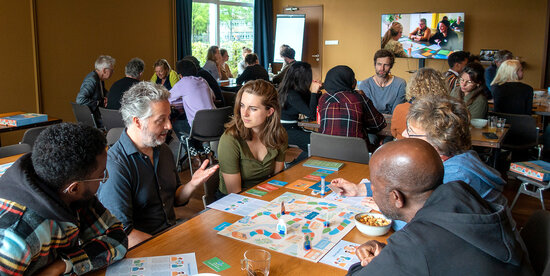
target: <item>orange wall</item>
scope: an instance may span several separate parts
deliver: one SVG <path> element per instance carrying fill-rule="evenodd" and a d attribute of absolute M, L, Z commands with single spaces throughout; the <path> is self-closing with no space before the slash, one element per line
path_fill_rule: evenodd
<path fill-rule="evenodd" d="M 508 49 L 527 63 L 524 81 L 536 88 L 541 87 L 545 33 L 546 32 L 547 0 L 518 1 L 514 0 L 472 0 L 450 1 L 428 0 L 420 1 L 398 0 L 391 1 L 355 0 L 273 0 L 274 14 L 281 13 L 284 7 L 291 6 L 306 6 L 323 5 L 324 9 L 323 40 L 339 40 L 339 45 L 331 46 L 324 46 L 322 64 L 325 73 L 334 66 L 344 64 L 354 69 L 357 80 L 362 80 L 374 74 L 374 70 L 372 58 L 374 53 L 380 46 L 380 28 L 381 14 L 394 13 L 411 13 L 423 11 L 442 12 L 464 12 L 466 25 L 464 49 L 478 55 L 481 49 Z M 393 72 L 397 76 L 407 79 L 411 76 L 406 71 L 418 69 L 418 61 L 414 59 L 397 59 Z M 428 60 L 425 65 L 442 71 L 448 70 L 447 61 Z"/>
<path fill-rule="evenodd" d="M 69 103 L 75 100 L 84 76 L 94 69 L 94 62 L 99 54 L 108 54 L 116 59 L 115 73 L 106 83 L 108 89 L 114 82 L 124 76 L 124 66 L 132 57 L 140 57 L 145 61 L 146 67 L 143 78 L 148 79 L 154 74 L 153 63 L 159 58 L 165 58 L 173 65 L 175 61 L 175 38 L 173 11 L 174 0 L 159 0 L 155 1 L 141 0 L 104 0 L 84 1 L 62 0 L 15 0 L 3 1 L 0 10 L 0 51 L 0 58 L 6 73 L 0 74 L 0 89 L 3 99 L 0 103 L 0 111 L 5 112 L 18 110 L 29 111 L 37 111 L 34 87 L 34 73 L 31 22 L 31 4 L 36 3 L 36 22 L 37 52 L 40 72 L 39 81 L 43 112 L 66 121 L 75 121 Z M 21 138 L 22 132 L 1 135 L 3 145 L 17 143 Z"/>

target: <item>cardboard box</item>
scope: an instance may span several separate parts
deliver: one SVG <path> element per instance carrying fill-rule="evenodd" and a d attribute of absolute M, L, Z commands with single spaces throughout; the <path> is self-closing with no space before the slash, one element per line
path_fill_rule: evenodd
<path fill-rule="evenodd" d="M 28 113 L 23 113 L 25 114 L 21 114 L 5 117 L 0 118 L 0 125 L 4 125 L 16 127 L 32 124 L 37 123 L 44 122 L 48 120 L 48 115 L 44 114 Z"/>
<path fill-rule="evenodd" d="M 550 180 L 550 163 L 540 160 L 534 160 L 536 161 L 517 162 L 510 164 L 510 171 L 518 173 L 537 180 L 542 181 L 546 181 Z"/>

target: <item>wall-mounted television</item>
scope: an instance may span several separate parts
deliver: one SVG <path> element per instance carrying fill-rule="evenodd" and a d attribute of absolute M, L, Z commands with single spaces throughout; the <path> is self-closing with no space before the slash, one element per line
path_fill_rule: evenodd
<path fill-rule="evenodd" d="M 397 40 L 402 46 L 404 51 L 395 56 L 425 59 L 427 58 L 440 59 L 447 59 L 450 54 L 454 52 L 463 50 L 465 17 L 464 13 L 456 12 L 454 13 L 421 13 L 399 14 L 383 14 L 381 19 L 381 42 L 384 42 L 384 36 L 388 33 L 386 41 L 391 41 L 389 49 L 395 49 L 396 42 L 390 40 Z M 393 25 L 395 30 L 398 25 L 394 22 L 400 23 L 403 28 L 401 35 L 390 29 Z"/>

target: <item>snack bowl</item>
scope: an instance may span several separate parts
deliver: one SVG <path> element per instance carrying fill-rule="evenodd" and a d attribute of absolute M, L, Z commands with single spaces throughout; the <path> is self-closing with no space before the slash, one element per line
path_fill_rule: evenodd
<path fill-rule="evenodd" d="M 392 220 L 385 217 L 384 215 L 376 213 L 359 213 L 354 216 L 355 225 L 359 231 L 366 235 L 371 236 L 381 236 L 387 233 L 391 227 L 392 223 Z M 365 216 L 370 216 L 371 218 L 388 221 L 386 222 L 388 223 L 380 226 L 375 226 L 367 224 L 362 221 Z"/>
<path fill-rule="evenodd" d="M 471 123 L 474 127 L 479 129 L 483 128 L 487 125 L 488 121 L 487 119 L 473 119 L 472 118 Z"/>

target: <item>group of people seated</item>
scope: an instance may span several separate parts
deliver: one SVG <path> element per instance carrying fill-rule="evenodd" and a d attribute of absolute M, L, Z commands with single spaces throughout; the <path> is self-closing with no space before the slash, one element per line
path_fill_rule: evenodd
<path fill-rule="evenodd" d="M 216 150 L 218 165 L 207 166 L 216 159 L 209 147 L 196 141 L 192 146 L 211 155 L 205 161 L 197 160 L 197 169 L 188 183 L 181 184 L 172 152 L 165 143 L 171 129 L 182 135 L 188 134 L 197 110 L 217 108 L 218 94 L 212 86 L 220 72 L 214 60 L 209 59 L 201 69 L 196 58 L 189 56 L 177 61 L 174 72 L 165 60 L 156 61 L 152 81 L 140 81 L 144 66 L 142 59 L 134 58 L 126 65 L 125 78 L 115 83 L 112 88 L 126 86 L 118 101 L 106 91 L 103 81 L 111 77 L 115 62 L 110 56 L 99 56 L 94 71 L 86 76 L 78 96 L 79 102 L 94 109 L 117 102 L 126 128 L 117 142 L 107 150 L 105 138 L 100 130 L 82 125 L 64 123 L 50 127 L 39 136 L 31 153 L 23 156 L 0 179 L 0 201 L 4 207 L 1 231 L 0 270 L 9 274 L 54 273 L 83 273 L 103 267 L 123 258 L 128 248 L 138 244 L 177 223 L 173 207 L 187 204 L 194 190 L 203 184 L 219 169 L 218 198 L 247 189 L 284 170 L 285 153 L 290 143 L 304 150 L 297 160 L 307 159 L 310 133 L 297 126 L 299 115 L 312 119 L 319 113 L 320 133 L 363 138 L 373 153 L 370 165 L 373 197 L 365 199 L 366 203 L 405 225 L 388 240 L 388 246 L 371 240 L 357 250 L 361 262 L 350 268 L 351 275 L 397 274 L 406 272 L 414 275 L 433 274 L 515 274 L 531 270 L 502 192 L 505 182 L 497 171 L 483 163 L 471 148 L 470 118 L 487 114 L 487 95 L 495 97 L 495 108 L 505 113 L 518 110 L 517 87 L 527 86 L 518 82 L 523 75 L 520 62 L 510 60 L 500 63 L 492 85 L 492 94 L 485 85 L 483 68 L 463 52 L 453 53 L 446 76 L 431 68 L 419 69 L 408 82 L 390 73 L 396 58 L 391 51 L 380 49 L 373 56 L 375 74 L 358 83 L 353 69 L 342 64 L 328 70 L 323 83 L 313 79 L 311 64 L 294 60 L 294 51 L 284 44 L 279 51 L 286 63 L 277 86 L 263 78 L 246 80 L 236 95 L 234 111 Z M 338 178 L 332 181 L 347 196 L 366 196 L 366 186 Z M 392 116 L 391 131 L 397 141 L 385 143 L 375 134 L 387 126 L 384 114 Z M 245 56 L 246 67 L 241 76 L 259 66 L 251 53 Z M 213 57 L 220 55 L 218 49 L 211 47 Z"/>
<path fill-rule="evenodd" d="M 441 49 L 450 50 L 458 50 L 460 46 L 459 43 L 459 38 L 456 32 L 464 32 L 464 23 L 460 15 L 455 22 L 451 23 L 445 15 L 437 25 L 436 32 L 432 34 L 432 30 L 427 25 L 427 21 L 425 18 L 421 18 L 419 22 L 419 26 L 409 33 L 408 37 L 413 41 L 439 45 Z M 396 57 L 410 57 L 412 54 L 409 48 L 408 53 L 399 41 L 403 34 L 403 25 L 395 20 L 390 26 L 382 38 L 381 43 L 381 48 L 391 51 Z"/>

